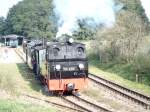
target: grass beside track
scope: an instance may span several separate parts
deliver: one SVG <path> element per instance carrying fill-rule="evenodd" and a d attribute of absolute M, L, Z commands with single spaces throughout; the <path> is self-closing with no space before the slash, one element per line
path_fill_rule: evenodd
<path fill-rule="evenodd" d="M 40 91 L 41 88 L 36 80 L 35 80 L 33 75 L 32 72 L 27 69 L 27 65 L 26 65 L 23 63 L 18 63 L 16 64 L 0 64 L 0 89 L 2 89 L 10 93 L 14 94 L 24 92 L 33 92 L 33 90 Z"/>
<path fill-rule="evenodd" d="M 0 112 L 52 112 L 56 111 L 55 108 L 51 108 L 51 106 L 45 107 L 47 106 L 43 105 L 30 101 L 30 103 L 26 101 L 25 101 L 21 98 L 20 97 L 23 93 L 37 95 L 42 95 L 42 88 L 40 84 L 39 85 L 39 81 L 35 80 L 33 73 L 28 69 L 27 65 L 23 63 L 11 64 L 1 64 L 0 62 Z"/>
<path fill-rule="evenodd" d="M 128 79 L 132 79 L 133 77 L 131 76 L 133 72 L 131 69 L 131 67 L 127 65 L 122 65 L 124 66 L 112 64 L 108 65 L 106 63 L 107 68 L 102 66 L 99 62 L 98 57 L 92 54 L 94 52 L 92 48 L 91 49 L 92 41 L 81 41 L 86 45 L 87 51 L 89 62 L 89 72 L 94 74 L 99 75 L 104 78 L 108 79 L 119 84 L 121 84 L 121 85 L 131 89 L 136 90 L 150 96 L 150 86 L 143 84 L 128 80 Z M 146 82 L 148 82 L 150 78 L 150 74 L 146 76 L 148 77 L 143 80 Z M 135 80 L 134 78 L 133 80 Z"/>
<path fill-rule="evenodd" d="M 33 104 L 23 101 L 18 101 L 6 100 L 2 99 L 4 100 L 0 100 L 0 112 L 55 112 L 56 110 L 52 108 L 48 107 L 35 104 Z"/>
<path fill-rule="evenodd" d="M 107 79 L 122 85 L 123 86 L 124 86 L 133 90 L 135 90 L 143 93 L 147 95 L 150 95 L 150 86 L 149 86 L 135 82 L 133 82 L 129 80 L 125 79 L 117 74 L 116 73 L 112 73 L 105 71 L 104 71 L 101 69 L 91 64 L 89 67 L 89 72 L 100 76 Z"/>
<path fill-rule="evenodd" d="M 19 76 L 20 77 L 20 74 L 16 65 L 17 64 L 0 64 L 0 78 L 1 76 L 0 81 L 0 89 L 2 89 L 10 93 L 16 94 L 15 93 L 17 92 L 18 80 L 19 78 L 16 78 Z"/>

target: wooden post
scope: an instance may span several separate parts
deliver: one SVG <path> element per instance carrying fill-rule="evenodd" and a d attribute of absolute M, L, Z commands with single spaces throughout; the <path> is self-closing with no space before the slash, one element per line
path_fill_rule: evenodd
<path fill-rule="evenodd" d="M 136 76 L 136 82 L 139 83 L 139 77 L 137 73 Z"/>
<path fill-rule="evenodd" d="M 140 77 L 140 83 L 144 82 L 142 80 L 142 75 L 138 76 Z"/>
<path fill-rule="evenodd" d="M 6 38 L 4 36 L 5 43 L 4 41 L 6 47 Z"/>

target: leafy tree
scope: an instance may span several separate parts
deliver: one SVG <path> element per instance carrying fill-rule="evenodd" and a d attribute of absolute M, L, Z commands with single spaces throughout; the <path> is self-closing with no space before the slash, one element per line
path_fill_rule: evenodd
<path fill-rule="evenodd" d="M 118 0 L 118 1 L 123 3 L 124 5 L 123 9 L 118 13 L 116 17 L 116 21 L 115 25 L 111 28 L 105 29 L 98 29 L 96 36 L 97 37 L 93 43 L 92 46 L 94 50 L 91 52 L 94 52 L 98 57 L 99 55 L 100 66 L 105 66 L 104 68 L 111 70 L 116 73 L 121 75 L 123 77 L 128 79 L 133 80 L 135 79 L 135 75 L 138 74 L 138 76 L 142 77 L 143 81 L 144 82 L 142 83 L 149 84 L 150 76 L 149 67 L 150 69 L 149 62 L 150 59 L 149 54 L 149 46 L 145 46 L 145 42 L 143 42 L 148 40 L 145 37 L 149 34 L 150 30 L 150 25 L 143 9 L 141 5 L 140 0 Z"/>
<path fill-rule="evenodd" d="M 2 17 L 0 17 L 0 35 L 4 35 L 6 22 L 5 23 L 5 19 Z"/>
<path fill-rule="evenodd" d="M 14 33 L 22 35 L 29 37 L 36 38 L 41 38 L 45 37 L 46 38 L 50 38 L 54 36 L 55 32 L 55 25 L 51 19 L 50 21 L 50 16 L 53 16 L 53 11 L 52 0 L 25 0 L 23 1 L 18 3 L 18 4 L 11 8 L 8 14 L 7 19 L 7 26 L 9 29 L 8 33 Z"/>
<path fill-rule="evenodd" d="M 94 29 L 92 29 L 85 25 L 79 25 L 79 30 L 74 32 L 73 36 L 77 39 L 80 40 L 89 40 L 94 39 L 95 35 L 95 33 Z"/>
<path fill-rule="evenodd" d="M 123 11 L 118 15 L 118 19 L 116 24 L 114 28 L 110 29 L 105 29 L 102 31 L 98 31 L 97 35 L 98 41 L 97 41 L 99 45 L 100 45 L 99 43 L 103 42 L 103 45 L 105 49 L 101 49 L 103 47 L 100 46 L 100 51 L 98 52 L 101 52 L 101 50 L 104 52 L 104 51 L 108 54 L 109 54 L 108 58 L 114 59 L 121 59 L 120 61 L 130 62 L 133 61 L 138 52 L 138 50 L 140 46 L 144 36 L 146 35 L 146 29 L 145 24 L 142 20 L 137 14 L 126 11 Z M 99 53 L 101 57 L 107 58 L 106 56 L 101 56 L 106 53 Z M 104 42 L 105 40 L 106 44 L 104 44 Z"/>
<path fill-rule="evenodd" d="M 124 9 L 127 11 L 131 11 L 129 12 L 135 13 L 143 19 L 143 21 L 149 22 L 148 21 L 148 20 L 145 13 L 143 8 L 141 4 L 141 1 L 139 0 L 116 0 L 124 4 Z"/>

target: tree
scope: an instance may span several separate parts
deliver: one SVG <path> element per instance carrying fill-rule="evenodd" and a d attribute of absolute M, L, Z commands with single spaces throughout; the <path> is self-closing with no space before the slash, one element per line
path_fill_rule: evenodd
<path fill-rule="evenodd" d="M 105 40 L 107 43 L 104 48 L 105 48 L 103 52 L 106 51 L 107 54 L 108 52 L 109 59 L 111 56 L 111 59 L 116 59 L 120 58 L 123 61 L 129 62 L 133 61 L 138 52 L 139 46 L 140 48 L 140 42 L 141 44 L 144 35 L 146 35 L 146 28 L 144 24 L 145 24 L 142 20 L 137 14 L 126 11 L 123 11 L 118 15 L 118 19 L 116 24 L 113 28 L 101 31 L 100 30 L 97 34 L 97 37 L 100 43 L 101 42 Z M 102 53 L 100 53 L 101 55 L 102 55 Z M 107 57 L 105 56 L 104 56 L 105 58 Z"/>
<path fill-rule="evenodd" d="M 8 33 L 13 33 L 26 36 L 28 37 L 37 38 L 50 38 L 54 36 L 55 32 L 55 30 L 54 30 L 56 26 L 52 20 L 50 20 L 50 16 L 53 16 L 53 11 L 52 0 L 25 0 L 23 1 L 18 3 L 18 4 L 11 8 L 8 14 L 7 19 L 7 26 L 9 29 Z"/>
<path fill-rule="evenodd" d="M 2 17 L 0 17 L 0 35 L 4 35 L 6 22 L 5 23 L 5 19 Z"/>
<path fill-rule="evenodd" d="M 94 39 L 96 33 L 95 29 L 96 31 L 96 28 L 92 28 L 89 26 L 85 24 L 87 23 L 83 22 L 81 22 L 79 23 L 79 27 L 78 31 L 75 31 L 73 35 L 76 39 L 83 40 L 87 40 Z"/>

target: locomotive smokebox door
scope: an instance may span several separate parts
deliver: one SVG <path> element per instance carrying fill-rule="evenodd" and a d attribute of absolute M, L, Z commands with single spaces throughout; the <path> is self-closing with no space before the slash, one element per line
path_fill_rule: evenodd
<path fill-rule="evenodd" d="M 67 90 L 69 91 L 73 91 L 75 88 L 75 84 L 71 83 L 69 83 L 65 86 L 67 86 Z"/>

